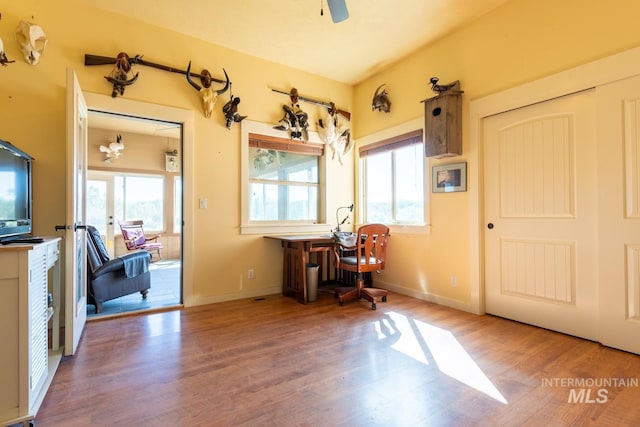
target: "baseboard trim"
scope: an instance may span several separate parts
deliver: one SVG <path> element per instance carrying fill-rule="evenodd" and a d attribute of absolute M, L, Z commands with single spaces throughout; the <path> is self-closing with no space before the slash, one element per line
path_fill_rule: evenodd
<path fill-rule="evenodd" d="M 434 294 L 421 292 L 408 288 L 389 283 L 376 278 L 376 282 L 381 288 L 418 299 L 459 310 L 475 314 L 471 303 L 464 302 Z"/>
<path fill-rule="evenodd" d="M 476 314 L 473 310 L 472 304 L 434 294 L 421 292 L 376 279 L 376 283 L 382 288 L 394 292 L 455 309 L 471 313 Z M 259 297 L 267 295 L 282 294 L 282 289 L 280 285 L 275 287 L 266 288 L 250 291 L 239 292 L 213 296 L 194 296 L 184 303 L 185 307 L 203 305 L 242 299 Z"/>
<path fill-rule="evenodd" d="M 278 287 L 263 288 L 256 290 L 231 293 L 222 295 L 210 296 L 192 296 L 187 302 L 185 299 L 185 307 L 210 304 L 235 300 L 249 298 L 261 297 L 267 295 L 278 294 L 282 293 L 282 286 L 276 286 Z"/>

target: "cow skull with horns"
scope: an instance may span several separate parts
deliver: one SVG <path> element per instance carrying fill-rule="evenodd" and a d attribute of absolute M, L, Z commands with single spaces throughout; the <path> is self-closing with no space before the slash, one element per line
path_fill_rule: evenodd
<path fill-rule="evenodd" d="M 223 67 L 226 80 L 225 86 L 221 89 L 215 90 L 211 87 L 212 81 L 212 77 L 209 71 L 205 69 L 201 70 L 200 77 L 202 87 L 193 81 L 190 76 L 191 63 L 190 61 L 186 73 L 186 79 L 200 94 L 203 106 L 203 113 L 206 118 L 210 118 L 213 112 L 214 106 L 217 100 L 217 98 L 228 90 L 230 86 L 230 81 L 226 71 Z"/>

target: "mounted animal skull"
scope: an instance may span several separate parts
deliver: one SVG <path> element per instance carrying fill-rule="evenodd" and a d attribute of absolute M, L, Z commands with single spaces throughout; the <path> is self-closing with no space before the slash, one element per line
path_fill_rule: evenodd
<path fill-rule="evenodd" d="M 116 143 L 112 142 L 107 146 L 102 145 L 99 147 L 99 151 L 105 154 L 104 162 L 109 163 L 113 160 L 118 159 L 121 155 L 122 150 L 124 150 L 124 144 L 122 141 L 122 137 L 119 133 L 117 136 Z"/>
<path fill-rule="evenodd" d="M 221 95 L 229 89 L 230 85 L 230 81 L 225 69 L 223 69 L 226 80 L 225 86 L 221 89 L 215 90 L 211 87 L 212 81 L 212 77 L 209 71 L 204 68 L 200 74 L 201 82 L 203 86 L 201 87 L 190 78 L 191 62 L 189 62 L 186 73 L 186 78 L 190 85 L 196 89 L 201 95 L 203 107 L 203 113 L 206 118 L 210 118 L 213 112 L 213 109 L 219 95 Z"/>
<path fill-rule="evenodd" d="M 46 35 L 40 26 L 27 22 L 21 21 L 16 30 L 16 39 L 23 53 L 26 62 L 32 65 L 37 65 L 43 53 L 48 42 Z"/>
<path fill-rule="evenodd" d="M 117 94 L 124 95 L 125 87 L 131 85 L 136 82 L 139 75 L 139 73 L 133 74 L 130 58 L 125 52 L 120 52 L 117 57 L 112 71 L 109 76 L 105 76 L 105 79 L 113 84 L 112 97 L 116 98 Z"/>
<path fill-rule="evenodd" d="M 387 84 L 381 84 L 376 90 L 372 102 L 372 111 L 376 110 L 388 113 L 390 112 L 391 103 L 388 97 L 388 93 L 385 89 L 380 92 L 380 89 Z"/>

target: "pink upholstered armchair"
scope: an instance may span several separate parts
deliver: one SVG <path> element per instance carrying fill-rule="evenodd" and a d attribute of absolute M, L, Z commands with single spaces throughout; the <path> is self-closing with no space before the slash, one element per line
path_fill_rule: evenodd
<path fill-rule="evenodd" d="M 132 220 L 130 221 L 123 221 L 119 222 L 125 245 L 129 251 L 140 250 L 144 250 L 150 253 L 153 262 L 162 259 L 161 253 L 161 249 L 163 249 L 163 244 L 157 241 L 160 235 L 146 236 L 143 229 L 143 220 Z M 154 260 L 154 254 L 156 255 L 156 259 Z"/>

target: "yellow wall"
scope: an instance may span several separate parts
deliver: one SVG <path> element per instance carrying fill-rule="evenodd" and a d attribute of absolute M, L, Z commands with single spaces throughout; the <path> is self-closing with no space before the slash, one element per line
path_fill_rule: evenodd
<path fill-rule="evenodd" d="M 443 83 L 459 79 L 465 92 L 463 110 L 463 156 L 430 164 L 464 160 L 477 148 L 469 136 L 469 101 L 528 81 L 640 45 L 636 21 L 640 13 L 640 3 L 635 0 L 598 1 L 594 0 L 513 0 L 462 29 L 439 40 L 353 88 L 343 84 L 258 59 L 91 8 L 86 1 L 70 0 L 51 2 L 24 0 L 1 6 L 0 30 L 9 58 L 18 61 L 0 69 L 0 138 L 9 140 L 35 157 L 35 234 L 53 234 L 53 225 L 65 222 L 65 68 L 74 68 L 85 91 L 107 94 L 111 91 L 104 78 L 110 67 L 84 67 L 84 53 L 112 56 L 120 51 L 144 55 L 147 60 L 183 68 L 192 59 L 195 71 L 207 67 L 218 78 L 224 66 L 233 80 L 233 94 L 242 98 L 239 111 L 256 121 L 274 123 L 282 116 L 281 106 L 287 98 L 268 89 L 297 87 L 303 95 L 330 100 L 353 113 L 352 128 L 356 139 L 422 116 L 422 99 L 433 96 L 428 87 L 429 76 L 438 76 Z M 125 98 L 195 110 L 195 131 L 194 196 L 209 198 L 209 210 L 197 210 L 193 218 L 195 231 L 194 290 L 196 301 L 204 302 L 255 294 L 278 286 L 281 278 L 281 253 L 273 242 L 266 242 L 259 236 L 240 236 L 239 126 L 225 129 L 218 103 L 212 119 L 202 117 L 198 96 L 180 75 L 138 66 L 140 80 L 125 91 Z M 425 236 L 393 235 L 384 280 L 415 294 L 426 295 L 464 309 L 470 300 L 471 265 L 478 252 L 470 243 L 480 224 L 469 224 L 469 212 L 478 212 L 472 193 L 430 195 L 430 234 Z M 23 62 L 12 37 L 20 19 L 32 20 L 42 26 L 51 40 L 39 66 L 32 67 Z M 353 197 L 354 181 L 348 165 L 328 171 L 344 178 L 344 186 L 329 203 L 329 212 Z M 393 111 L 388 114 L 370 111 L 371 97 L 377 85 L 387 83 Z M 245 282 L 246 268 L 255 268 L 256 280 Z M 457 276 L 457 288 L 449 287 L 449 276 Z M 307 108 L 313 122 L 318 111 Z M 480 166 L 470 162 L 469 170 Z"/>
<path fill-rule="evenodd" d="M 65 116 L 66 67 L 73 68 L 84 91 L 110 95 L 111 87 L 104 78 L 111 70 L 110 66 L 84 66 L 84 53 L 112 56 L 123 50 L 131 55 L 143 54 L 146 60 L 184 69 L 191 59 L 195 72 L 207 67 L 215 77 L 222 77 L 223 66 L 233 80 L 232 93 L 241 99 L 238 111 L 255 121 L 275 124 L 283 115 L 282 105 L 289 102 L 288 97 L 272 92 L 270 88 L 287 90 L 294 86 L 305 96 L 334 102 L 342 108 L 351 111 L 353 87 L 321 77 L 278 65 L 135 21 L 90 8 L 90 2 L 75 0 L 48 2 L 37 0 L 24 0 L 19 2 L 4 2 L 1 6 L 0 36 L 4 41 L 8 57 L 17 61 L 0 69 L 0 138 L 10 141 L 36 158 L 34 169 L 34 232 L 40 235 L 54 235 L 54 226 L 65 222 Z M 278 244 L 264 239 L 259 235 L 240 235 L 240 125 L 234 124 L 230 130 L 225 127 L 221 109 L 230 94 L 223 95 L 216 105 L 213 117 L 207 120 L 202 114 L 199 95 L 181 75 L 138 65 L 139 78 L 136 84 L 126 88 L 124 98 L 194 110 L 194 200 L 185 200 L 197 207 L 197 198 L 208 198 L 208 210 L 196 209 L 193 220 L 195 256 L 193 260 L 193 303 L 200 303 L 263 294 L 281 286 L 282 253 Z M 38 23 L 48 35 L 49 43 L 39 65 L 31 66 L 24 61 L 14 40 L 14 30 L 22 19 Z M 344 185 L 327 204 L 330 208 L 353 200 L 353 174 L 348 166 L 339 166 L 336 158 L 328 173 L 345 175 Z M 301 107 L 309 114 L 311 123 L 315 123 L 322 108 L 305 104 Z M 247 268 L 255 269 L 255 280 L 247 281 Z"/>
<path fill-rule="evenodd" d="M 429 161 L 427 166 L 468 160 L 468 170 L 474 172 L 481 166 L 472 161 L 478 144 L 469 137 L 469 104 L 472 100 L 640 45 L 640 34 L 637 30 L 637 18 L 640 14 L 640 2 L 633 0 L 618 0 L 611 2 L 592 0 L 513 0 L 469 25 L 423 48 L 386 70 L 356 86 L 354 98 L 355 136 L 359 138 L 424 115 L 422 99 L 434 96 L 430 89 L 429 78 L 436 75 L 442 84 L 460 79 L 463 95 L 463 156 Z M 470 309 L 472 287 L 470 283 L 480 278 L 471 277 L 472 264 L 478 260 L 479 248 L 471 246 L 482 225 L 470 223 L 469 214 L 482 208 L 474 203 L 476 195 L 481 204 L 482 196 L 467 192 L 451 194 L 430 194 L 431 234 L 424 236 L 411 236 L 394 233 L 390 241 L 387 267 L 381 279 L 406 292 L 464 309 Z M 393 110 L 388 114 L 371 111 L 370 104 L 375 88 L 386 82 Z M 457 276 L 457 287 L 450 287 L 450 276 Z"/>

